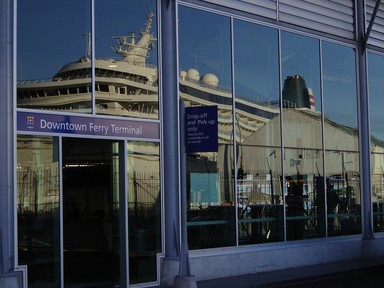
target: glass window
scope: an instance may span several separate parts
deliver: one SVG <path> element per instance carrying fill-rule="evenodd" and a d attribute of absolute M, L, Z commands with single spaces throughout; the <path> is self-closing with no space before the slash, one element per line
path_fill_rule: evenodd
<path fill-rule="evenodd" d="M 18 2 L 17 45 L 17 107 L 24 108 L 91 113 L 91 89 L 90 48 L 90 16 L 89 1 L 66 0 L 54 1 L 28 1 L 22 0 Z"/>
<path fill-rule="evenodd" d="M 58 146 L 57 138 L 49 137 L 25 136 L 19 136 L 17 140 L 17 164 L 16 171 L 17 193 L 18 253 L 18 265 L 28 265 L 28 287 L 40 288 L 43 282 L 45 287 L 60 287 L 60 230 L 59 179 Z"/>
<path fill-rule="evenodd" d="M 359 176 L 358 132 L 357 115 L 356 78 L 355 53 L 354 49 L 327 42 L 322 42 L 323 67 L 324 111 L 324 116 L 326 176 L 326 191 L 328 207 L 327 211 L 328 217 L 328 236 L 361 233 L 361 211 Z"/>
<path fill-rule="evenodd" d="M 236 106 L 235 118 L 237 179 L 236 183 L 239 223 L 239 244 L 248 244 L 284 240 L 282 204 L 282 193 L 279 176 L 281 172 L 280 126 L 279 87 L 278 42 L 278 30 L 242 21 L 234 20 L 234 66 Z"/>
<path fill-rule="evenodd" d="M 161 250 L 161 232 L 160 221 L 161 217 L 160 200 L 160 164 L 159 157 L 160 149 L 158 143 L 144 142 L 128 142 L 127 147 L 127 161 L 128 181 L 127 185 L 128 193 L 128 197 L 129 261 L 129 275 L 131 284 L 138 283 L 156 281 L 157 273 L 157 260 L 156 256 Z"/>
<path fill-rule="evenodd" d="M 374 232 L 384 232 L 384 144 L 384 115 L 381 110 L 384 106 L 384 99 L 383 95 L 384 89 L 384 58 L 383 56 L 370 53 L 368 56 L 368 73 L 369 95 L 370 103 L 369 107 L 370 111 L 371 145 L 371 162 L 372 184 L 372 194 L 374 221 Z"/>
<path fill-rule="evenodd" d="M 186 107 L 199 106 L 217 106 L 218 112 L 218 152 L 207 152 L 191 153 L 187 155 L 187 186 L 188 210 L 187 214 L 188 220 L 188 238 L 189 248 L 194 249 L 234 245 L 236 240 L 234 185 L 233 120 L 233 103 L 231 78 L 230 19 L 226 17 L 185 7 L 179 5 L 179 46 L 180 78 L 179 95 L 184 101 Z"/>
<path fill-rule="evenodd" d="M 322 42 L 323 66 L 324 111 L 324 116 L 329 125 L 325 127 L 326 132 L 325 143 L 327 149 L 333 149 L 340 150 L 342 147 L 349 150 L 358 151 L 357 128 L 357 109 L 356 86 L 356 76 L 355 51 L 351 48 L 327 42 Z M 328 126 L 332 126 L 337 128 L 341 128 L 345 127 L 345 132 L 354 136 L 355 141 L 345 141 L 342 137 L 336 138 L 334 133 L 328 134 Z"/>
<path fill-rule="evenodd" d="M 281 59 L 283 83 L 282 91 L 284 114 L 284 145 L 287 147 L 296 147 L 322 149 L 322 142 L 320 114 L 321 110 L 320 70 L 320 61 L 319 40 L 312 38 L 291 33 L 285 32 L 281 32 Z M 311 132 L 308 134 L 302 131 L 307 127 L 311 127 L 305 132 Z M 306 121 L 312 121 L 311 125 L 307 125 Z"/>
<path fill-rule="evenodd" d="M 157 29 L 156 0 L 135 0 L 131 1 L 117 0 L 110 1 L 96 1 L 95 8 L 95 29 L 96 33 L 95 46 L 95 65 L 96 85 L 103 85 L 106 89 L 96 91 L 95 95 L 96 113 L 108 115 L 117 115 L 138 118 L 159 119 L 157 55 Z"/>
<path fill-rule="evenodd" d="M 316 39 L 282 31 L 281 36 L 281 55 L 282 74 L 284 82 L 282 89 L 284 139 L 283 143 L 285 147 L 284 154 L 284 168 L 285 172 L 284 181 L 286 194 L 285 199 L 287 218 L 287 240 L 295 240 L 325 236 L 325 221 L 323 211 L 324 195 L 320 193 L 317 183 L 323 176 L 322 145 L 321 112 L 320 67 L 320 42 Z"/>

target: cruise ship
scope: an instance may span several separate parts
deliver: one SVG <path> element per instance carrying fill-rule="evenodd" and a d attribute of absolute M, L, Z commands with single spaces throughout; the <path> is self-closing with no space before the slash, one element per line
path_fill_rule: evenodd
<path fill-rule="evenodd" d="M 151 32 L 155 14 L 149 13 L 144 27 L 139 34 L 139 38 L 134 32 L 127 36 L 117 36 L 112 38 L 118 43 L 112 47 L 113 51 L 119 55 L 119 59 L 111 58 L 95 58 L 94 63 L 94 72 L 92 68 L 90 41 L 88 41 L 88 47 L 86 55 L 75 62 L 65 64 L 51 79 L 21 80 L 17 82 L 17 104 L 19 108 L 39 109 L 83 113 L 92 113 L 92 89 L 91 80 L 94 73 L 95 81 L 95 113 L 105 115 L 149 119 L 159 119 L 158 70 L 156 65 L 147 63 L 147 59 L 156 39 L 152 31 Z M 232 108 L 233 104 L 233 96 L 231 90 L 220 87 L 218 77 L 211 73 L 202 75 L 195 69 L 191 68 L 185 71 L 181 71 L 179 80 L 180 96 L 185 102 L 187 106 L 218 105 L 219 141 L 227 143 L 233 141 L 233 137 L 231 125 L 233 118 Z M 244 97 L 236 97 L 236 112 L 237 129 L 240 129 L 241 133 L 237 133 L 236 141 L 241 142 L 250 135 L 279 114 L 278 103 L 258 103 Z"/>

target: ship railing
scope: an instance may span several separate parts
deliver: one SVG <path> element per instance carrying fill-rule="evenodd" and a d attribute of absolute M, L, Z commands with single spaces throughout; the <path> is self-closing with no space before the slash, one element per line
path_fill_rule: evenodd
<path fill-rule="evenodd" d="M 53 82 L 53 79 L 51 78 L 45 78 L 41 79 L 25 80 L 19 80 L 18 79 L 17 84 L 25 84 L 23 85 L 28 84 L 45 83 Z"/>
<path fill-rule="evenodd" d="M 105 61 L 111 61 L 118 62 L 127 63 L 131 65 L 142 66 L 148 68 L 156 69 L 157 67 L 157 65 L 151 63 L 147 63 L 139 61 L 127 61 L 120 59 L 122 58 L 117 58 L 111 57 L 113 58 L 107 58 L 109 59 L 103 58 L 95 58 L 96 60 Z"/>
<path fill-rule="evenodd" d="M 187 78 L 185 78 L 184 81 L 196 84 L 202 87 L 204 87 L 221 92 L 227 93 L 231 93 L 233 91 L 230 89 L 225 87 L 212 85 L 205 83 L 204 83 L 199 80 L 195 80 Z"/>
<path fill-rule="evenodd" d="M 260 106 L 272 108 L 276 108 L 275 101 L 271 100 L 261 101 L 247 96 L 236 94 L 236 99 L 241 100 L 247 101 L 249 103 L 255 104 Z M 232 93 L 232 90 L 228 88 L 220 86 L 209 85 L 209 84 L 201 82 L 200 80 L 196 80 L 185 78 L 184 81 L 196 84 L 202 87 L 204 87 L 221 92 L 228 93 Z"/>
<path fill-rule="evenodd" d="M 236 120 L 243 126 L 244 126 L 248 127 L 252 129 L 257 128 L 259 128 L 259 124 L 255 121 L 252 120 L 238 119 Z M 218 116 L 219 122 L 220 123 L 221 121 L 230 120 L 232 119 L 232 115 L 222 115 L 222 114 Z"/>
<path fill-rule="evenodd" d="M 268 100 L 262 101 L 252 98 L 251 97 L 238 94 L 236 94 L 236 98 L 240 100 L 246 101 L 246 102 L 261 106 L 266 107 L 272 108 L 276 109 L 276 101 L 272 100 Z"/>
<path fill-rule="evenodd" d="M 222 114 L 217 118 L 225 120 L 231 120 L 233 118 L 232 114 L 224 115 Z"/>

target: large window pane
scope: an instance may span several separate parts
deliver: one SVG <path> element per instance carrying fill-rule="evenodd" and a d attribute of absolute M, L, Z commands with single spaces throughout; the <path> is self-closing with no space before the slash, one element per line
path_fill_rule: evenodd
<path fill-rule="evenodd" d="M 281 61 L 282 65 L 283 95 L 283 107 L 288 108 L 308 108 L 312 111 L 321 111 L 320 69 L 319 46 L 319 40 L 304 36 L 286 32 L 281 32 L 281 50 L 282 57 Z"/>
<path fill-rule="evenodd" d="M 323 62 L 324 116 L 325 145 L 326 151 L 325 157 L 326 165 L 326 182 L 327 204 L 336 201 L 336 203 L 328 205 L 333 209 L 327 209 L 328 219 L 328 232 L 329 236 L 361 233 L 360 216 L 360 197 L 358 143 L 357 107 L 355 53 L 354 49 L 331 43 L 323 42 L 322 47 Z"/>
<path fill-rule="evenodd" d="M 129 257 L 129 275 L 131 284 L 138 283 L 156 281 L 157 273 L 157 269 L 156 254 L 161 251 L 161 235 L 160 222 L 161 216 L 160 211 L 160 179 L 159 144 L 147 142 L 129 142 L 127 146 L 127 159 L 128 181 L 127 185 L 128 193 L 128 201 Z"/>
<path fill-rule="evenodd" d="M 380 55 L 369 54 L 368 59 L 369 92 L 370 106 L 370 126 L 371 130 L 370 132 L 372 144 L 371 147 L 372 151 L 371 158 L 372 188 L 372 195 L 374 219 L 374 232 L 384 232 L 384 144 L 384 116 L 383 112 L 384 102 L 384 57 Z"/>
<path fill-rule="evenodd" d="M 131 1 L 117 0 L 111 1 L 96 1 L 95 16 L 96 22 L 95 27 L 96 39 L 95 52 L 96 56 L 95 63 L 95 95 L 96 113 L 111 115 L 116 115 L 140 118 L 159 119 L 157 56 L 157 29 L 156 0 L 135 0 Z"/>
<path fill-rule="evenodd" d="M 286 148 L 284 152 L 285 156 L 284 160 L 285 176 L 284 182 L 286 194 L 285 200 L 287 217 L 287 240 L 296 240 L 320 237 L 325 237 L 325 213 L 324 215 L 325 204 L 324 206 L 325 196 L 322 189 L 323 180 L 322 173 L 323 161 L 321 150 L 316 149 L 294 148 Z"/>
<path fill-rule="evenodd" d="M 284 241 L 284 221 L 283 198 L 281 180 L 281 149 L 272 147 L 267 147 L 252 145 L 242 145 L 240 153 L 244 153 L 245 156 L 243 165 L 237 175 L 237 196 L 238 200 L 239 230 L 239 244 L 246 244 L 281 241 Z"/>
<path fill-rule="evenodd" d="M 281 150 L 277 147 L 281 146 L 280 131 L 279 83 L 278 54 L 278 30 L 242 21 L 234 21 L 234 64 L 236 107 L 236 151 L 237 175 L 236 188 L 238 205 L 239 225 L 239 244 L 245 244 L 276 241 L 284 241 L 282 193 L 279 177 L 281 173 Z"/>
<path fill-rule="evenodd" d="M 283 105 L 284 149 L 284 165 L 285 173 L 284 182 L 286 193 L 285 199 L 287 218 L 287 240 L 294 240 L 325 236 L 324 204 L 324 195 L 320 192 L 318 183 L 323 176 L 322 145 L 321 112 L 320 67 L 320 42 L 316 39 L 282 31 L 281 36 L 282 57 L 281 61 L 284 83 L 282 89 Z"/>
<path fill-rule="evenodd" d="M 218 107 L 218 131 L 219 145 L 218 152 L 200 153 L 192 153 L 187 155 L 187 194 L 189 206 L 188 211 L 188 242 L 191 249 L 226 246 L 235 244 L 235 216 L 234 181 L 233 124 L 233 101 L 231 89 L 231 75 L 230 18 L 180 6 L 179 17 L 180 84 L 180 96 L 184 101 L 186 107 L 197 106 L 209 106 L 214 105 Z"/>
<path fill-rule="evenodd" d="M 361 233 L 361 209 L 360 188 L 359 165 L 359 154 L 356 152 L 352 152 L 337 150 L 327 150 L 325 159 L 327 170 L 326 187 L 325 185 L 326 193 L 328 227 L 328 235 L 331 236 L 345 235 Z"/>
<path fill-rule="evenodd" d="M 60 255 L 59 184 L 58 143 L 57 139 L 50 137 L 19 136 L 17 140 L 17 168 L 16 172 L 17 186 L 17 212 L 18 234 L 18 265 L 28 265 L 28 287 L 36 288 L 45 287 L 60 287 Z"/>
<path fill-rule="evenodd" d="M 327 149 L 334 149 L 338 150 L 342 147 L 347 148 L 354 151 L 358 151 L 357 108 L 356 85 L 356 74 L 355 53 L 354 49 L 331 43 L 326 42 L 322 42 L 323 66 L 324 111 L 324 116 L 327 122 L 325 129 L 325 145 Z M 327 127 L 331 126 L 335 127 L 353 136 L 354 141 L 345 141 L 342 137 L 336 138 L 333 132 Z"/>
<path fill-rule="evenodd" d="M 20 0 L 18 4 L 17 63 L 17 107 L 24 108 L 66 111 L 86 113 L 91 113 L 91 77 L 90 52 L 88 48 L 90 44 L 90 5 L 89 1 L 68 0 L 52 1 L 39 0 L 35 1 Z"/>

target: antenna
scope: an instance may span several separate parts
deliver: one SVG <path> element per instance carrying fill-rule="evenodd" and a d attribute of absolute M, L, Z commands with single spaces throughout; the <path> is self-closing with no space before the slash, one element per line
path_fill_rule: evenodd
<path fill-rule="evenodd" d="M 85 56 L 86 58 L 90 58 L 91 54 L 91 34 L 89 31 L 88 33 L 84 33 L 81 35 L 85 36 L 86 40 L 86 51 Z"/>

